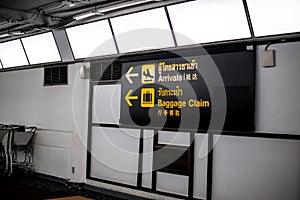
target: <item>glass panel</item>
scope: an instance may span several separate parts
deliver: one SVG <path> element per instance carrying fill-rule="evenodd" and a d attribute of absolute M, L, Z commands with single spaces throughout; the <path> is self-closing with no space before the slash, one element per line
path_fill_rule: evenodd
<path fill-rule="evenodd" d="M 28 65 L 29 64 L 27 60 L 26 56 L 21 43 L 20 40 L 15 40 L 7 42 L 1 43 L 0 44 L 0 57 L 3 67 L 6 68 L 18 66 Z"/>
<path fill-rule="evenodd" d="M 158 131 L 158 144 L 174 145 L 181 146 L 186 146 L 186 147 L 190 146 L 190 133 L 184 132 L 180 132 L 162 131 Z"/>
<path fill-rule="evenodd" d="M 300 6 L 300 0 L 287 0 L 283 1 L 265 0 L 247 0 L 250 14 L 254 30 L 255 36 L 262 36 L 279 34 L 296 32 L 300 32 L 300 14 L 299 10 Z"/>
<path fill-rule="evenodd" d="M 207 183 L 207 173 L 208 145 L 208 135 L 200 134 L 196 134 L 195 136 L 195 140 L 194 161 L 194 187 L 193 185 L 194 191 L 194 198 L 202 199 L 206 199 Z"/>
<path fill-rule="evenodd" d="M 165 173 L 161 172 L 157 172 L 157 185 L 156 187 L 158 191 L 181 195 L 188 196 L 188 182 L 189 177 L 180 175 Z"/>
<path fill-rule="evenodd" d="M 91 144 L 91 152 L 90 173 L 91 177 L 122 183 L 135 186 L 137 185 L 138 164 L 139 160 L 139 141 L 140 129 L 121 129 L 117 128 L 97 127 L 92 127 Z"/>
<path fill-rule="evenodd" d="M 149 49 L 156 49 L 168 47 L 173 47 L 174 43 L 170 29 L 166 14 L 163 8 L 158 9 L 150 10 L 131 14 L 114 18 L 111 20 L 114 32 L 115 33 L 118 46 L 121 53 L 129 52 L 138 51 Z"/>
<path fill-rule="evenodd" d="M 66 30 L 74 55 L 75 59 L 81 58 L 98 56 L 105 55 L 116 54 L 117 52 L 116 48 L 109 25 L 108 20 L 104 20 L 96 22 L 68 28 Z"/>
<path fill-rule="evenodd" d="M 121 89 L 121 84 L 117 84 L 115 85 L 107 85 L 95 86 L 93 90 L 93 95 L 94 95 L 93 99 L 92 122 L 96 123 L 119 124 L 120 112 Z"/>
<path fill-rule="evenodd" d="M 142 166 L 143 170 L 142 179 L 142 186 L 146 188 L 150 188 L 151 190 L 152 184 L 152 180 L 153 156 L 153 150 L 154 134 L 154 130 L 144 130 L 143 139 L 143 157 Z"/>
<path fill-rule="evenodd" d="M 198 1 L 189 2 L 181 4 L 170 6 L 168 8 L 171 20 L 178 44 L 179 45 L 188 45 L 198 43 L 203 43 L 227 40 L 246 38 L 251 36 L 247 21 L 246 15 L 244 9 L 242 0 L 196 0 Z"/>
<path fill-rule="evenodd" d="M 36 64 L 50 62 L 61 61 L 61 57 L 60 56 L 53 36 L 51 32 L 46 33 L 23 38 L 21 39 L 24 45 L 25 50 L 27 54 L 30 64 Z"/>

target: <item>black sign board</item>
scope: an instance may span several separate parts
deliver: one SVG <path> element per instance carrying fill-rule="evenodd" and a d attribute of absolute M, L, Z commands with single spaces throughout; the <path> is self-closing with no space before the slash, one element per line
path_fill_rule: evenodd
<path fill-rule="evenodd" d="M 213 104 L 217 110 L 219 105 L 211 103 L 222 89 L 226 92 L 225 100 L 227 107 L 224 130 L 252 130 L 254 125 L 253 114 L 254 61 L 254 51 L 245 51 L 214 54 L 211 55 L 181 56 L 169 58 L 159 59 L 159 55 L 154 55 L 153 58 L 148 60 L 135 58 L 135 61 L 122 62 L 122 73 L 121 116 L 120 123 L 123 125 L 152 127 L 161 129 L 166 128 L 207 130 L 211 121 L 212 111 Z M 214 84 L 215 74 L 212 68 L 216 68 L 223 84 Z"/>

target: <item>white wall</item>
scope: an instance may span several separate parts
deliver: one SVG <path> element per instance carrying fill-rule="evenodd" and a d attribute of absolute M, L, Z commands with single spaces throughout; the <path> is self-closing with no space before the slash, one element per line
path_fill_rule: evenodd
<path fill-rule="evenodd" d="M 88 125 L 89 95 L 89 79 L 80 79 L 80 69 L 83 65 L 89 68 L 89 63 L 79 63 L 70 66 L 70 76 L 68 77 L 73 77 L 73 86 L 71 100 L 72 98 L 72 115 L 71 117 L 73 130 L 72 139 L 71 166 L 75 168 L 75 172 L 71 174 L 70 178 L 72 182 L 86 182 L 86 174 L 87 152 Z"/>
<path fill-rule="evenodd" d="M 84 161 L 81 154 L 77 152 L 75 157 L 74 151 L 79 149 L 76 141 L 80 138 L 78 143 L 86 143 L 87 125 L 87 116 L 88 80 L 82 80 L 78 79 L 78 72 L 81 64 L 69 66 L 69 84 L 66 86 L 43 87 L 44 70 L 42 68 L 27 70 L 15 71 L 0 73 L 0 122 L 7 124 L 15 124 L 32 125 L 37 126 L 39 130 L 35 140 L 34 151 L 34 165 L 35 171 L 46 174 L 55 176 L 66 179 L 77 178 L 75 174 L 71 174 L 71 166 L 75 165 L 85 172 L 82 166 Z M 81 121 L 77 119 L 75 124 L 74 119 L 79 114 L 82 116 Z M 75 160 L 80 160 L 80 164 L 75 162 Z M 78 137 L 83 134 L 85 137 Z"/>
<path fill-rule="evenodd" d="M 261 56 L 260 51 L 266 47 L 264 46 L 258 47 L 257 56 L 256 83 L 256 109 L 255 113 L 256 117 L 256 130 L 264 132 L 289 133 L 300 135 L 300 125 L 299 121 L 300 117 L 300 107 L 299 101 L 300 95 L 299 91 L 300 85 L 300 58 L 299 54 L 300 50 L 300 42 L 293 43 L 275 44 L 268 48 L 276 50 L 276 67 L 272 68 L 264 68 L 260 66 Z"/>

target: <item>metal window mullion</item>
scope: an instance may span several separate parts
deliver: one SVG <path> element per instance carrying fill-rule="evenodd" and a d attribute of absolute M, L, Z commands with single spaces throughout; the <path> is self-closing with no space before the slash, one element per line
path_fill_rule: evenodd
<path fill-rule="evenodd" d="M 110 28 L 113 38 L 117 52 L 117 54 L 120 54 L 119 48 L 117 42 L 114 31 L 112 25 L 110 18 L 107 19 L 109 24 Z"/>
<path fill-rule="evenodd" d="M 20 41 L 24 52 L 29 66 L 30 65 L 31 65 L 26 51 L 23 43 L 22 39 L 19 39 Z"/>
<path fill-rule="evenodd" d="M 4 68 L 1 58 L 0 60 L 0 64 L 2 69 L 4 69 Z"/>
<path fill-rule="evenodd" d="M 245 12 L 247 19 L 248 25 L 250 32 L 252 40 L 253 39 L 255 39 L 255 36 L 252 22 L 248 6 L 247 1 L 248 0 L 242 0 L 243 2 Z"/>
<path fill-rule="evenodd" d="M 168 9 L 167 10 L 167 6 L 164 6 L 165 11 L 169 25 L 172 35 L 174 41 L 175 47 L 178 47 L 178 45 L 175 34 L 171 20 Z"/>

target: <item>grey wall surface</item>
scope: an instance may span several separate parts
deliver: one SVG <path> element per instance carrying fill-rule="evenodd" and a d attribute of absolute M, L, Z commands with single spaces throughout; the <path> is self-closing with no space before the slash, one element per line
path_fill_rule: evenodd
<path fill-rule="evenodd" d="M 213 168 L 213 200 L 237 200 L 241 199 L 245 200 L 249 199 L 263 200 L 267 199 L 278 200 L 282 199 L 295 200 L 300 199 L 300 142 L 291 140 L 275 139 L 252 138 L 228 136 L 223 136 L 220 138 L 215 138 L 216 144 L 214 149 Z M 259 46 L 257 52 L 256 77 L 256 86 L 255 115 L 256 131 L 259 132 L 300 135 L 300 105 L 299 100 L 300 76 L 300 41 L 295 43 L 275 44 L 268 48 L 276 50 L 276 67 L 270 68 L 264 68 L 260 66 L 261 58 L 261 52 L 266 46 Z"/>
<path fill-rule="evenodd" d="M 72 113 L 71 103 L 65 103 L 71 101 L 72 87 L 66 86 L 43 87 L 44 70 L 41 68 L 39 69 L 35 69 L 0 73 L 0 111 L 0 122 L 18 124 L 35 125 L 40 128 L 58 130 L 69 132 L 71 129 L 71 121 L 70 117 Z"/>
<path fill-rule="evenodd" d="M 213 168 L 213 199 L 216 200 L 266 200 L 300 200 L 300 195 L 299 189 L 300 187 L 300 141 L 271 139 L 251 138 L 226 136 L 222 136 L 218 141 L 214 149 Z"/>
<path fill-rule="evenodd" d="M 300 71 L 300 42 L 293 43 L 275 44 L 268 48 L 276 50 L 276 67 L 270 68 L 264 68 L 260 66 L 261 58 L 260 51 L 264 49 L 265 46 L 258 47 L 257 56 L 256 83 L 256 107 L 255 111 L 256 121 L 256 131 L 266 132 L 289 133 L 300 135 L 300 105 L 299 101 L 300 95 L 299 91 L 300 85 L 300 77 L 299 79 Z"/>
<path fill-rule="evenodd" d="M 81 63 L 69 66 L 69 84 L 66 86 L 43 87 L 44 68 L 42 68 L 0 73 L 0 123 L 9 124 L 33 125 L 39 128 L 35 141 L 34 148 L 34 170 L 40 173 L 51 175 L 66 179 L 73 179 L 81 182 L 85 180 L 85 152 L 86 146 L 88 102 L 88 80 L 79 79 L 79 70 Z M 71 166 L 77 167 L 75 173 L 71 175 Z"/>
<path fill-rule="evenodd" d="M 66 100 L 70 100 L 72 90 L 71 90 L 70 86 L 50 87 L 43 87 L 43 69 L 31 69 L 33 70 L 8 72 L 0 74 L 0 111 L 0 119 L 1 123 L 8 124 L 34 125 L 40 129 L 35 140 L 34 151 L 34 165 L 35 171 L 64 178 L 70 178 L 69 169 L 71 166 L 71 159 L 70 155 L 71 149 L 71 138 L 72 134 L 71 119 L 71 104 L 65 104 Z"/>

